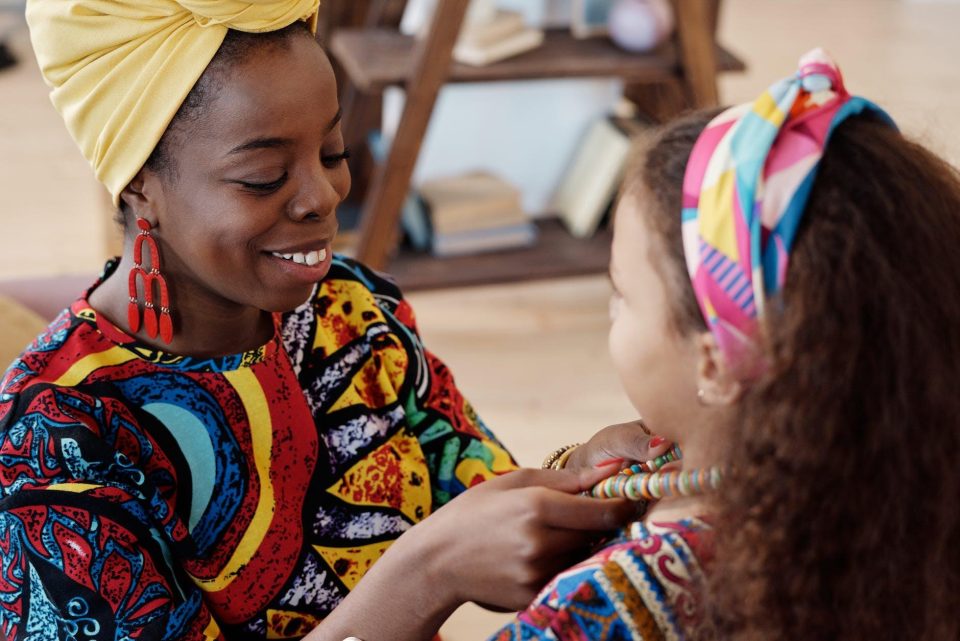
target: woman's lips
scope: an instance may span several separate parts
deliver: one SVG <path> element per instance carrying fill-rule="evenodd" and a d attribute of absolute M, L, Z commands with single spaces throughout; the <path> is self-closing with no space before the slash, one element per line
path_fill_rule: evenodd
<path fill-rule="evenodd" d="M 263 252 L 270 262 L 281 269 L 284 274 L 306 283 L 315 283 L 324 277 L 329 269 L 332 261 L 332 252 L 328 246 L 318 249 L 286 254 L 278 252 Z"/>

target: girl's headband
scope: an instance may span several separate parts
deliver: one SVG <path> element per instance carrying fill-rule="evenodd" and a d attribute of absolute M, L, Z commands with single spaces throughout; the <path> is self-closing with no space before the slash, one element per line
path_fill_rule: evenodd
<path fill-rule="evenodd" d="M 688 160 L 683 188 L 682 228 L 686 262 L 700 308 L 729 366 L 746 379 L 761 372 L 765 364 L 759 345 L 760 322 L 769 299 L 780 291 L 786 279 L 790 253 L 816 176 L 818 166 L 833 129 L 848 117 L 869 111 L 896 128 L 891 118 L 873 102 L 847 94 L 839 68 L 820 48 L 801 57 L 797 73 L 774 84 L 753 103 L 730 108 L 714 119 L 699 137 Z"/>

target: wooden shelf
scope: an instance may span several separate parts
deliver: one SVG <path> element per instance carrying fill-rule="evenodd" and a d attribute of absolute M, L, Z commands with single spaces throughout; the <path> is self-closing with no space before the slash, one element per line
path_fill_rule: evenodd
<path fill-rule="evenodd" d="M 397 279 L 399 285 L 406 291 L 517 282 L 541 279 L 602 273 L 608 271 L 612 230 L 602 229 L 590 239 L 576 239 L 569 234 L 557 218 L 549 218 L 536 221 L 540 233 L 536 245 L 527 248 L 459 257 L 437 258 L 430 254 L 413 252 L 403 247 L 389 264 L 388 272 Z"/>
<path fill-rule="evenodd" d="M 658 82 L 676 78 L 680 64 L 676 46 L 670 42 L 651 54 L 633 54 L 618 48 L 605 38 L 574 39 L 567 30 L 548 30 L 543 46 L 524 54 L 484 67 L 474 67 L 452 62 L 446 82 L 478 82 L 548 78 L 617 77 L 630 82 Z M 342 29 L 333 34 L 330 49 L 358 89 L 365 92 L 377 92 L 390 85 L 404 84 L 414 66 L 415 40 L 392 29 Z M 741 71 L 746 68 L 743 62 L 722 47 L 716 46 L 718 71 Z"/>

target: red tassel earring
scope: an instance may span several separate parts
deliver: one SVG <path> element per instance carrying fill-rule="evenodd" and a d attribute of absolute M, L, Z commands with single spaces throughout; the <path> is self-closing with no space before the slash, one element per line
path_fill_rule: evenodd
<path fill-rule="evenodd" d="M 143 282 L 144 295 L 143 326 L 149 338 L 156 338 L 159 330 L 160 339 L 169 344 L 172 340 L 173 330 L 167 283 L 160 272 L 160 260 L 158 248 L 155 240 L 150 233 L 152 228 L 148 221 L 138 217 L 136 222 L 140 231 L 134 242 L 134 266 L 130 271 L 128 281 L 129 296 L 128 313 L 128 321 L 132 334 L 140 330 L 140 315 L 137 287 L 138 276 Z M 148 246 L 150 257 L 150 271 L 145 270 L 142 263 L 142 250 L 144 242 Z M 159 291 L 159 320 L 154 301 L 155 285 Z"/>

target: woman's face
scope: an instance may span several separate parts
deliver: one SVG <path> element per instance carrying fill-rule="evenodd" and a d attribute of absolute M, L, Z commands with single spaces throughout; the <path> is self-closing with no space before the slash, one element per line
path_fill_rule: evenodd
<path fill-rule="evenodd" d="M 179 302 L 186 299 L 274 311 L 290 310 L 307 300 L 314 285 L 328 273 L 332 254 L 331 243 L 337 230 L 336 208 L 349 192 L 351 181 L 345 158 L 335 77 L 325 53 L 310 37 L 292 36 L 282 42 L 256 48 L 222 74 L 221 80 L 198 119 L 188 124 L 171 151 L 175 174 L 172 178 L 146 175 L 144 187 L 153 182 L 149 205 L 157 219 L 155 235 L 159 238 L 164 273 Z"/>
<path fill-rule="evenodd" d="M 614 291 L 610 303 L 611 327 L 609 335 L 609 350 L 619 377 L 631 402 L 653 431 L 673 441 L 682 441 L 684 435 L 676 431 L 688 423 L 697 409 L 697 356 L 696 341 L 691 337 L 681 337 L 670 325 L 669 294 L 660 271 L 651 259 L 663 253 L 651 251 L 653 239 L 645 221 L 644 205 L 634 196 L 628 196 L 622 199 L 617 209 L 610 273 Z"/>

